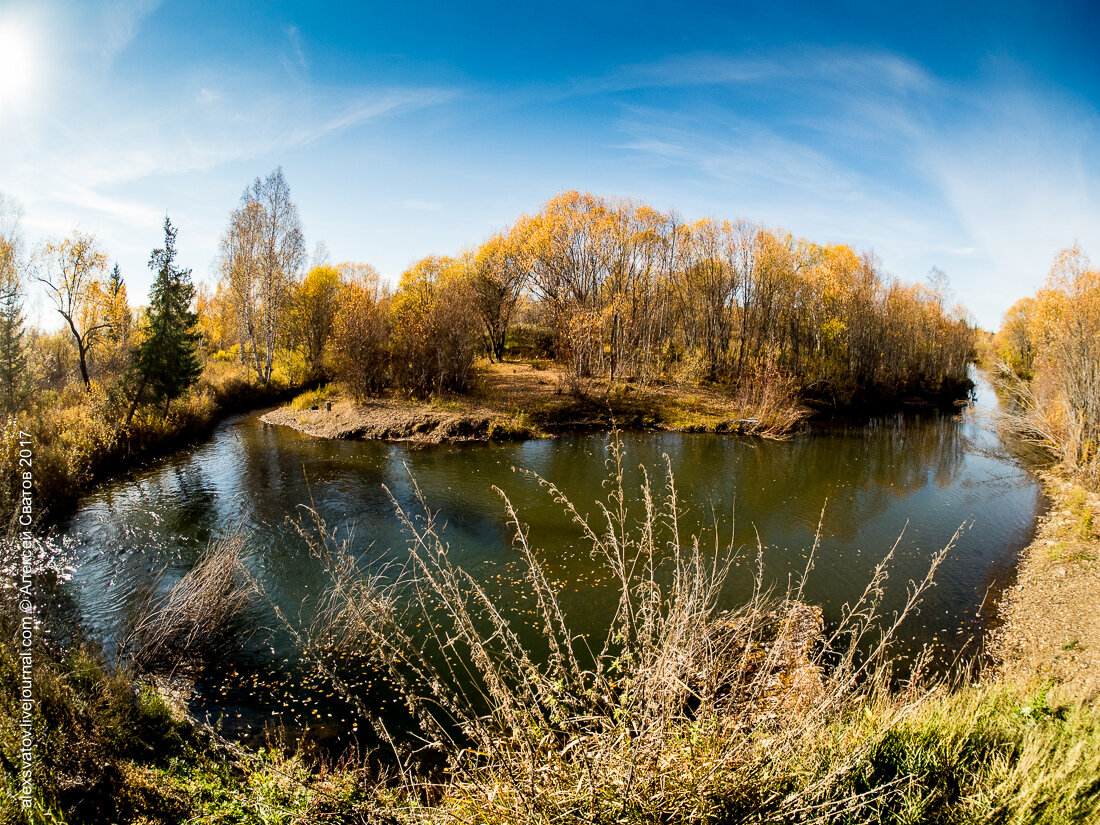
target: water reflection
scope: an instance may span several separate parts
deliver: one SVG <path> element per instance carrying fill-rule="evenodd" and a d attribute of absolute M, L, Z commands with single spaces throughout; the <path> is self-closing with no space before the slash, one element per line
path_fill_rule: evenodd
<path fill-rule="evenodd" d="M 604 575 L 590 557 L 577 529 L 523 468 L 553 481 L 586 512 L 595 514 L 594 498 L 603 496 L 609 434 L 577 434 L 517 444 L 419 447 L 365 442 L 319 441 L 251 417 L 222 425 L 207 443 L 89 495 L 63 529 L 76 546 L 77 568 L 68 588 L 84 622 L 110 646 L 139 595 L 154 586 L 166 587 L 190 568 L 210 537 L 242 525 L 249 533 L 250 567 L 273 601 L 290 615 L 298 615 L 325 583 L 289 519 L 312 501 L 326 522 L 346 529 L 364 566 L 403 556 L 406 540 L 393 513 L 392 495 L 406 508 L 414 505 L 413 478 L 446 527 L 453 554 L 498 597 L 523 610 L 523 585 L 497 486 L 516 504 L 554 578 L 564 582 L 563 603 L 578 631 L 601 627 L 612 606 Z M 731 436 L 625 433 L 628 490 L 638 490 L 642 464 L 659 480 L 667 454 L 675 471 L 686 534 L 714 525 L 744 548 L 764 544 L 769 578 L 780 588 L 801 569 L 825 505 L 822 545 L 804 596 L 825 607 L 827 620 L 836 620 L 843 605 L 858 598 L 874 565 L 900 536 L 887 610 L 901 606 L 907 580 L 923 576 L 932 553 L 948 542 L 960 525 L 968 525 L 907 635 L 912 645 L 935 642 L 949 659 L 980 632 L 987 592 L 1012 569 L 1017 551 L 1030 540 L 1039 503 L 1038 486 L 1005 453 L 987 418 L 993 399 L 983 386 L 974 407 L 954 416 L 887 417 L 864 427 L 828 428 L 778 444 Z M 207 684 L 203 707 L 252 727 L 271 717 L 317 723 L 316 710 L 323 706 L 337 728 L 348 717 L 328 699 L 305 710 L 301 683 L 310 681 L 285 634 L 275 633 L 246 659 L 231 664 L 235 684 Z M 741 564 L 725 595 L 731 605 L 748 594 L 750 565 Z M 358 682 L 375 691 L 365 670 Z"/>

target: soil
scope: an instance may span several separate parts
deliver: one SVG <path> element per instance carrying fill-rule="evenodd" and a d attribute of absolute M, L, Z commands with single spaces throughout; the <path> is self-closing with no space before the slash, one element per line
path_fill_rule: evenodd
<path fill-rule="evenodd" d="M 331 410 L 324 403 L 318 409 L 298 410 L 288 406 L 266 413 L 261 419 L 268 423 L 289 426 L 311 436 L 335 439 L 370 439 L 435 443 L 490 439 L 502 426 L 512 433 L 507 417 L 486 408 L 475 407 L 454 411 L 438 406 L 382 398 L 358 404 L 346 399 L 339 399 L 331 403 Z"/>
<path fill-rule="evenodd" d="M 372 398 L 360 403 L 336 397 L 304 411 L 287 406 L 263 415 L 264 422 L 288 426 L 315 437 L 347 439 L 357 438 L 435 443 L 476 440 L 501 440 L 537 437 L 559 429 L 610 426 L 690 432 L 744 432 L 780 438 L 794 431 L 809 412 L 803 408 L 761 410 L 739 403 L 719 387 L 645 386 L 626 383 L 610 387 L 597 381 L 572 386 L 560 369 L 547 362 L 486 363 L 479 368 L 474 386 L 468 394 L 417 402 L 395 397 Z"/>
<path fill-rule="evenodd" d="M 1100 495 L 1048 472 L 1041 477 L 1052 504 L 1047 515 L 1040 522 L 1035 539 L 1024 552 L 1016 584 L 1007 590 L 1001 602 L 1002 625 L 994 634 L 992 649 L 1004 679 L 1030 685 L 1052 680 L 1063 694 L 1088 701 L 1100 699 Z"/>

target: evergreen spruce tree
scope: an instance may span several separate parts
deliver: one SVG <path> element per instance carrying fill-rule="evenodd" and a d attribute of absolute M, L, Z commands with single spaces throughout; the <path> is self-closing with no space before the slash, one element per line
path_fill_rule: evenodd
<path fill-rule="evenodd" d="M 24 342 L 24 321 L 21 291 L 13 251 L 4 239 L 0 237 L 0 394 L 0 410 L 10 415 L 21 409 L 26 393 L 27 380 L 26 371 L 26 354 Z"/>
<path fill-rule="evenodd" d="M 150 293 L 150 302 L 143 319 L 141 343 L 134 351 L 131 372 L 132 383 L 135 387 L 133 401 L 125 423 L 129 424 L 138 406 L 143 403 L 163 404 L 166 415 L 171 401 L 183 395 L 198 379 L 201 369 L 198 352 L 197 314 L 190 308 L 196 290 L 191 281 L 191 271 L 180 269 L 174 265 L 176 230 L 166 216 L 164 249 L 155 249 L 148 264 L 157 274 Z"/>
<path fill-rule="evenodd" d="M 115 344 L 123 343 L 129 338 L 130 330 L 130 312 L 124 280 L 121 275 L 119 265 L 115 263 L 107 284 L 107 303 L 106 308 L 107 320 L 110 325 L 108 336 Z"/>

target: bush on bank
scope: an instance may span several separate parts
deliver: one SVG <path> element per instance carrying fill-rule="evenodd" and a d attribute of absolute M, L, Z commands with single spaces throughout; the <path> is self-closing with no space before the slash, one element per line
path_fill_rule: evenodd
<path fill-rule="evenodd" d="M 75 386 L 39 394 L 26 410 L 3 420 L 0 432 L 0 511 L 11 514 L 18 498 L 20 479 L 18 461 L 20 432 L 29 434 L 33 456 L 33 476 L 36 514 L 41 517 L 72 502 L 82 489 L 114 471 L 206 435 L 226 415 L 283 400 L 305 385 L 277 379 L 267 386 L 255 383 L 239 365 L 211 361 L 197 386 L 172 406 L 166 416 L 160 409 L 140 408 L 128 426 L 121 425 L 126 415 L 126 401 L 120 394 L 94 382 L 89 392 Z"/>

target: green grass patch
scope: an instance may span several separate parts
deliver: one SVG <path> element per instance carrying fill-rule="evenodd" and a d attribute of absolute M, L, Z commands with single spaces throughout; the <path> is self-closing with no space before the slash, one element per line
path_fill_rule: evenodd
<path fill-rule="evenodd" d="M 303 411 L 318 408 L 322 405 L 335 394 L 335 388 L 330 384 L 326 384 L 314 390 L 305 391 L 294 398 L 291 403 L 292 408 L 299 411 Z"/>

